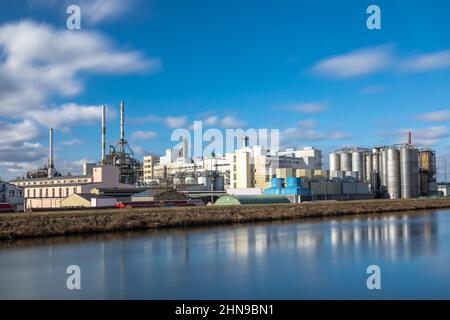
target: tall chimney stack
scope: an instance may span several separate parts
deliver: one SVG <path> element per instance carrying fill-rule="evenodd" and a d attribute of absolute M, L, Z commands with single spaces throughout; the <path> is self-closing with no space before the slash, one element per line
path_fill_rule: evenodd
<path fill-rule="evenodd" d="M 53 128 L 49 129 L 49 153 L 48 166 L 49 168 L 53 168 L 54 166 L 53 149 Z"/>
<path fill-rule="evenodd" d="M 410 130 L 408 133 L 408 144 L 411 145 L 412 145 L 412 133 Z"/>
<path fill-rule="evenodd" d="M 124 102 L 122 99 L 120 106 L 121 122 L 121 127 L 120 132 L 121 136 L 121 140 L 124 140 Z"/>
<path fill-rule="evenodd" d="M 104 104 L 102 107 L 102 152 L 101 165 L 105 165 L 106 155 L 106 107 Z"/>
<path fill-rule="evenodd" d="M 48 170 L 47 174 L 50 179 L 56 175 L 56 170 L 54 166 L 53 147 L 53 129 L 49 129 L 49 153 L 48 166 Z"/>

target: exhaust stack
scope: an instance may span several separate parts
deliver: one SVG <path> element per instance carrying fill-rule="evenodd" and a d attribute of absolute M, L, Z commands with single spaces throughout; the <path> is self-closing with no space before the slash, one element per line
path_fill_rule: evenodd
<path fill-rule="evenodd" d="M 106 106 L 104 106 L 106 105 L 102 106 L 102 152 L 101 165 L 105 165 L 106 157 Z"/>
<path fill-rule="evenodd" d="M 410 130 L 408 133 L 408 144 L 411 145 L 412 145 L 412 133 Z"/>
<path fill-rule="evenodd" d="M 53 129 L 49 129 L 49 150 L 48 169 L 48 177 L 51 178 L 55 176 L 56 174 L 56 170 L 54 166 L 53 146 Z"/>
<path fill-rule="evenodd" d="M 122 99 L 120 107 L 121 118 L 120 131 L 120 141 L 121 153 L 124 153 L 124 144 L 125 140 L 124 129 L 124 120 L 125 122 L 124 116 L 125 118 L 124 111 L 124 102 Z"/>
<path fill-rule="evenodd" d="M 49 155 L 48 166 L 49 168 L 53 168 L 54 166 L 53 149 L 53 129 L 49 129 Z"/>

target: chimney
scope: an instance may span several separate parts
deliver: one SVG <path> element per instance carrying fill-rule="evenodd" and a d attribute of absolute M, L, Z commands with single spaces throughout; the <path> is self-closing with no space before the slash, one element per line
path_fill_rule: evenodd
<path fill-rule="evenodd" d="M 123 154 L 124 150 L 124 123 L 125 119 L 124 118 L 124 102 L 122 99 L 120 107 L 121 120 L 120 127 L 120 139 L 121 151 Z"/>
<path fill-rule="evenodd" d="M 53 129 L 49 129 L 49 153 L 48 166 L 49 168 L 53 168 L 54 166 L 53 149 Z"/>
<path fill-rule="evenodd" d="M 101 165 L 105 165 L 106 155 L 106 106 L 104 106 L 106 105 L 102 106 L 102 152 Z"/>
<path fill-rule="evenodd" d="M 410 130 L 408 133 L 408 144 L 411 145 L 412 145 L 412 134 Z"/>

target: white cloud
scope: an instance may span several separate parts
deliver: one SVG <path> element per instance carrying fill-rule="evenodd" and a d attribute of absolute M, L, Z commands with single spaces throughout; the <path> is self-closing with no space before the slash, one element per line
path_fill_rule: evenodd
<path fill-rule="evenodd" d="M 61 106 L 60 108 L 47 110 L 41 110 L 29 111 L 25 113 L 25 117 L 32 119 L 38 123 L 48 128 L 59 129 L 65 131 L 70 130 L 71 127 L 99 122 L 101 118 L 101 106 L 92 106 L 78 105 L 73 103 L 69 103 Z"/>
<path fill-rule="evenodd" d="M 330 57 L 319 62 L 313 67 L 313 71 L 318 74 L 335 78 L 349 78 L 367 75 L 383 70 L 391 64 L 393 59 L 390 46 L 385 45 L 371 48 L 364 48 L 341 55 Z"/>
<path fill-rule="evenodd" d="M 82 13 L 88 20 L 92 24 L 97 24 L 104 21 L 108 21 L 115 20 L 119 18 L 123 18 L 125 13 L 130 9 L 134 2 L 133 0 L 92 0 L 88 1 L 81 1 L 81 7 Z"/>
<path fill-rule="evenodd" d="M 157 133 L 153 131 L 134 131 L 132 135 L 132 139 L 152 139 L 159 135 Z"/>
<path fill-rule="evenodd" d="M 28 120 L 24 120 L 24 121 L 16 123 L 8 123 L 0 120 L 0 131 L 1 133 L 0 146 L 8 145 L 8 146 L 22 143 L 29 140 L 33 140 L 38 138 L 40 134 L 39 128 L 32 122 Z"/>
<path fill-rule="evenodd" d="M 187 122 L 187 117 L 185 116 L 181 116 L 177 117 L 168 117 L 164 120 L 166 124 L 169 128 L 181 128 L 185 126 Z"/>
<path fill-rule="evenodd" d="M 379 135 L 385 138 L 389 138 L 388 143 L 402 143 L 407 142 L 408 132 L 412 132 L 412 140 L 413 144 L 422 145 L 432 146 L 437 144 L 444 140 L 448 139 L 450 136 L 448 128 L 445 126 L 432 126 L 432 127 L 416 129 L 412 128 L 404 128 L 392 131 L 381 132 Z"/>
<path fill-rule="evenodd" d="M 45 24 L 39 24 L 30 20 L 5 24 L 0 27 L 0 56 L 4 56 L 0 61 L 0 81 L 8 86 L 0 85 L 0 115 L 15 117 L 28 110 L 44 109 L 50 96 L 57 94 L 65 97 L 79 94 L 83 89 L 83 83 L 80 77 L 80 73 L 103 74 L 127 74 L 139 72 L 157 72 L 160 67 L 160 60 L 147 58 L 137 51 L 127 51 L 115 48 L 114 44 L 107 38 L 99 33 L 90 31 L 76 32 L 65 30 L 59 30 Z"/>
<path fill-rule="evenodd" d="M 246 122 L 244 120 L 238 119 L 232 116 L 225 116 L 225 117 L 221 119 L 220 123 L 223 128 L 227 128 L 231 129 L 236 128 L 243 128 L 246 126 Z"/>
<path fill-rule="evenodd" d="M 421 114 L 417 116 L 418 119 L 423 121 L 434 122 L 445 122 L 450 121 L 450 109 L 442 109 L 444 110 L 440 110 Z"/>
<path fill-rule="evenodd" d="M 407 59 L 403 62 L 402 66 L 405 70 L 412 71 L 426 71 L 446 68 L 450 68 L 450 50 L 446 50 L 434 53 L 421 55 Z"/>
<path fill-rule="evenodd" d="M 319 122 L 313 119 L 305 119 L 307 120 L 303 120 L 299 121 L 298 125 L 303 128 L 312 128 L 317 127 L 318 123 Z"/>
<path fill-rule="evenodd" d="M 297 141 L 315 141 L 338 140 L 343 140 L 351 138 L 348 133 L 341 131 L 324 132 L 319 130 L 300 128 L 289 128 L 283 131 L 282 140 L 285 142 L 294 140 Z"/>
<path fill-rule="evenodd" d="M 220 119 L 216 116 L 210 116 L 205 119 L 205 124 L 209 126 L 213 126 L 217 124 L 218 124 L 219 120 Z"/>
<path fill-rule="evenodd" d="M 384 92 L 389 89 L 389 87 L 384 85 L 375 85 L 371 86 L 368 86 L 362 89 L 360 92 L 364 94 L 374 94 Z"/>
<path fill-rule="evenodd" d="M 75 139 L 63 141 L 62 140 L 61 145 L 66 146 L 71 146 L 78 145 L 82 144 L 81 140 L 75 138 Z"/>
<path fill-rule="evenodd" d="M 286 109 L 297 112 L 307 114 L 321 113 L 327 110 L 327 104 L 323 103 L 313 102 L 307 102 L 309 103 L 304 103 L 296 104 L 286 107 Z"/>

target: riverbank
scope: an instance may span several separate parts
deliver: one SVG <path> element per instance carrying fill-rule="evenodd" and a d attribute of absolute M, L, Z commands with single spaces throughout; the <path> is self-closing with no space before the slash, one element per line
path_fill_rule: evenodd
<path fill-rule="evenodd" d="M 297 204 L 234 206 L 166 208 L 112 209 L 89 211 L 74 211 L 29 213 L 0 215 L 0 239 L 9 239 L 56 236 L 75 234 L 81 234 L 175 227 L 239 223 L 323 217 L 404 211 L 446 208 L 450 208 L 450 198 L 443 198 L 439 199 L 368 200 L 341 202 L 332 201 Z"/>

